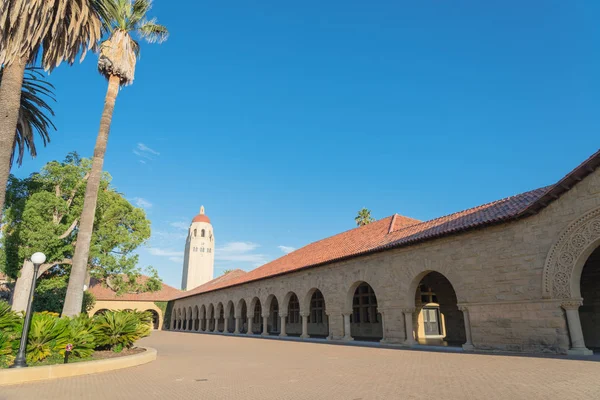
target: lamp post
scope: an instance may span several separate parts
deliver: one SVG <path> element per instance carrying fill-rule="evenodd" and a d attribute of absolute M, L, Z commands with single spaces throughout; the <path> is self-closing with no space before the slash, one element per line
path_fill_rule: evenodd
<path fill-rule="evenodd" d="M 44 263 L 47 257 L 41 252 L 36 252 L 30 257 L 34 265 L 34 270 L 29 297 L 26 310 L 19 350 L 13 365 L 9 368 L 20 368 L 27 367 L 26 358 L 26 349 L 31 321 L 32 315 L 32 302 L 36 285 L 37 275 L 39 271 L 40 265 Z"/>

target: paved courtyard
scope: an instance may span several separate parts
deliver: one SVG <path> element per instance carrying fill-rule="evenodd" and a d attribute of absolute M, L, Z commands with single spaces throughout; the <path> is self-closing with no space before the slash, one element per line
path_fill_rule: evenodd
<path fill-rule="evenodd" d="M 600 399 L 600 362 L 546 358 L 417 351 L 333 345 L 213 335 L 170 332 L 155 332 L 142 343 L 158 349 L 158 360 L 149 364 L 113 372 L 30 384 L 0 387 L 0 399 L 246 399 L 276 400 L 291 399 L 363 400 L 375 399 Z"/>

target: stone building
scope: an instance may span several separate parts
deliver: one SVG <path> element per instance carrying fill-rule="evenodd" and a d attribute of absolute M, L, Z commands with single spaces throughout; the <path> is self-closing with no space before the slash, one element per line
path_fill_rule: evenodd
<path fill-rule="evenodd" d="M 464 349 L 564 353 L 586 355 L 600 347 L 600 156 L 598 151 L 555 184 L 424 222 L 396 214 L 364 226 L 315 242 L 249 272 L 236 271 L 177 295 L 170 303 L 169 329 L 181 331 L 201 331 L 285 337 L 293 335 L 337 341 L 367 340 L 402 346 L 457 345 Z"/>
<path fill-rule="evenodd" d="M 108 310 L 128 310 L 147 311 L 151 313 L 153 317 L 153 328 L 159 330 L 165 325 L 164 314 L 167 308 L 167 302 L 181 293 L 179 290 L 163 283 L 161 289 L 154 292 L 132 293 L 127 293 L 120 295 L 107 286 L 97 280 L 92 278 L 90 281 L 90 286 L 88 290 L 96 300 L 93 307 L 88 313 L 90 317 Z M 148 277 L 143 275 L 138 279 L 138 283 L 144 284 Z"/>

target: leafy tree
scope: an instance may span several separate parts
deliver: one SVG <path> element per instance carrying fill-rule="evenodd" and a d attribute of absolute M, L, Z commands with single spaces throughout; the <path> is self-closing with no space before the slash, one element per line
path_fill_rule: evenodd
<path fill-rule="evenodd" d="M 47 303 L 61 293 L 60 285 L 65 284 L 71 271 L 73 255 L 78 245 L 77 238 L 85 189 L 91 164 L 89 159 L 82 159 L 75 153 L 70 153 L 62 163 L 54 161 L 45 165 L 40 172 L 22 180 L 11 177 L 7 193 L 7 211 L 4 217 L 2 244 L 0 260 L 4 260 L 4 265 L 0 266 L 9 277 L 17 280 L 13 302 L 13 309 L 24 310 L 32 275 L 32 266 L 29 258 L 35 251 L 43 251 L 48 259 L 40 268 L 40 274 L 52 282 L 39 282 L 40 287 L 54 293 L 46 296 Z M 86 265 L 86 274 L 104 283 L 119 293 L 160 289 L 161 284 L 156 271 L 152 271 L 150 283 L 142 285 L 137 280 L 141 272 L 137 266 L 138 257 L 133 251 L 150 237 L 150 224 L 143 209 L 135 207 L 110 185 L 110 175 L 103 174 L 89 260 Z"/>
<path fill-rule="evenodd" d="M 35 294 L 33 304 L 33 310 L 36 312 L 48 311 L 49 312 L 60 313 L 64 304 L 64 300 L 66 293 L 68 277 L 68 269 L 56 268 L 57 271 L 49 271 L 50 276 L 46 276 L 38 282 L 35 290 Z M 92 309 L 95 303 L 95 298 L 88 290 L 84 294 L 84 301 L 82 307 L 81 312 L 86 312 Z"/>
<path fill-rule="evenodd" d="M 225 275 L 229 273 L 235 271 L 232 269 L 227 269 L 223 271 L 223 275 Z"/>
<path fill-rule="evenodd" d="M 362 208 L 358 213 L 355 219 L 357 226 L 363 226 L 375 221 L 375 220 L 371 215 L 371 211 L 365 208 Z"/>
<path fill-rule="evenodd" d="M 99 0 L 97 8 L 103 22 L 103 29 L 108 33 L 108 37 L 100 46 L 100 55 L 98 63 L 98 70 L 109 82 L 95 148 L 92 166 L 86 189 L 85 198 L 78 237 L 78 245 L 74 256 L 72 272 L 69 281 L 63 314 L 69 316 L 77 314 L 81 308 L 83 288 L 86 274 L 87 262 L 93 237 L 94 221 L 101 183 L 102 171 L 110 127 L 116 99 L 120 87 L 133 83 L 136 62 L 140 52 L 140 45 L 131 35 L 136 34 L 150 43 L 167 40 L 168 32 L 165 26 L 157 24 L 155 19 L 148 20 L 146 16 L 151 7 L 151 0 Z"/>
<path fill-rule="evenodd" d="M 37 56 L 41 55 L 41 63 L 45 70 L 51 70 L 65 61 L 72 64 L 80 52 L 82 59 L 87 51 L 101 38 L 101 24 L 92 0 L 2 0 L 0 4 L 0 66 L 4 67 L 2 82 L 0 86 L 0 106 L 3 116 L 0 120 L 0 219 L 4 208 L 5 190 L 9 176 L 12 156 L 19 119 L 23 83 L 26 65 L 34 62 Z"/>

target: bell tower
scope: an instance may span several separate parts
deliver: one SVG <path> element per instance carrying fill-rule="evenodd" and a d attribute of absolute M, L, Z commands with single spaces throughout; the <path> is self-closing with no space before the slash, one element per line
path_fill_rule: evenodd
<path fill-rule="evenodd" d="M 214 249 L 215 241 L 213 229 L 210 220 L 206 214 L 203 205 L 199 214 L 194 217 L 190 226 L 186 241 L 182 279 L 182 290 L 191 290 L 213 279 L 214 271 Z"/>

